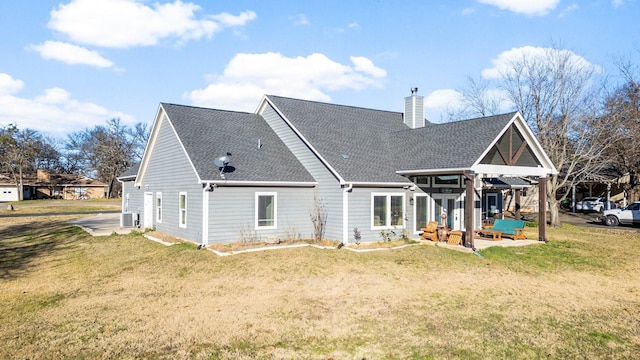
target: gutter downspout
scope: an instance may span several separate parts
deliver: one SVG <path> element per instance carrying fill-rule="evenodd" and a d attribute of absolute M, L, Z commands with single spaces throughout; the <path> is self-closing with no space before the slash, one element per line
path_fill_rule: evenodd
<path fill-rule="evenodd" d="M 206 247 L 208 244 L 208 232 L 209 204 L 210 192 L 218 186 L 207 183 L 203 185 L 202 208 L 202 238 L 200 248 Z"/>
<path fill-rule="evenodd" d="M 343 237 L 342 244 L 349 244 L 349 224 L 348 220 L 349 216 L 349 208 L 348 204 L 349 202 L 349 198 L 348 194 L 353 188 L 353 183 L 346 183 L 343 189 L 343 225 L 342 223 L 343 231 Z"/>

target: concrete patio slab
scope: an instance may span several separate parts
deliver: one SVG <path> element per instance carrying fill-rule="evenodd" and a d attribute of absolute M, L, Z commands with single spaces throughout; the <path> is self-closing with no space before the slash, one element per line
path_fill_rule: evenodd
<path fill-rule="evenodd" d="M 120 213 L 103 213 L 96 215 L 87 217 L 71 221 L 69 223 L 80 227 L 93 236 L 107 236 L 114 233 L 121 234 L 128 234 L 134 229 L 130 228 L 120 228 Z"/>

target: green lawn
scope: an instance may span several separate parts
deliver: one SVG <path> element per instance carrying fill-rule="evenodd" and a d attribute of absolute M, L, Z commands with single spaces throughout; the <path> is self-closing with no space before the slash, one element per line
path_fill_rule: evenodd
<path fill-rule="evenodd" d="M 490 248 L 482 252 L 485 258 L 432 246 L 414 246 L 398 250 L 358 253 L 340 249 L 325 250 L 308 247 L 220 257 L 187 243 L 168 247 L 152 242 L 137 234 L 93 238 L 78 228 L 65 224 L 69 216 L 0 219 L 0 358 L 23 359 L 97 358 L 118 359 L 456 359 L 634 359 L 640 352 L 640 235 L 632 229 L 581 228 L 569 226 L 549 230 L 550 244 L 513 248 Z"/>

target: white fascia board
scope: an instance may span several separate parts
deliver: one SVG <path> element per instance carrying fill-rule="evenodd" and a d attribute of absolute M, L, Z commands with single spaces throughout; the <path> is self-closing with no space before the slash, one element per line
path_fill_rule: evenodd
<path fill-rule="evenodd" d="M 433 175 L 437 175 L 462 174 L 466 171 L 473 170 L 470 168 L 447 168 L 445 169 L 424 169 L 408 170 L 404 170 L 396 171 L 397 174 L 405 176 Z"/>
<path fill-rule="evenodd" d="M 549 169 L 542 167 L 534 167 L 512 166 L 500 165 L 484 164 L 480 164 L 472 168 L 475 174 L 485 175 L 482 177 L 523 177 L 528 176 L 545 177 L 551 173 Z"/>
<path fill-rule="evenodd" d="M 544 167 L 546 167 L 550 170 L 550 174 L 557 174 L 558 172 L 553 163 L 546 153 L 528 125 L 520 113 L 518 112 L 515 116 L 518 121 L 514 122 L 520 131 L 526 139 L 529 144 L 535 144 L 532 149 L 538 158 L 542 163 Z"/>
<path fill-rule="evenodd" d="M 537 158 L 543 165 L 547 170 L 548 168 L 547 174 L 556 174 L 558 173 L 553 164 L 529 127 L 524 120 L 521 114 L 518 111 L 507 124 L 492 141 L 490 146 L 486 149 L 476 161 L 472 167 L 475 168 L 481 165 L 480 163 L 499 139 L 503 136 L 513 123 L 524 137 L 526 142 L 527 142 Z"/>
<path fill-rule="evenodd" d="M 407 182 L 382 183 L 370 182 L 349 182 L 349 184 L 351 184 L 355 187 L 405 187 L 413 185 L 413 183 L 409 181 Z"/>
<path fill-rule="evenodd" d="M 340 185 L 344 185 L 346 182 L 341 176 L 331 165 L 327 160 L 323 158 L 319 152 L 315 148 L 299 131 L 287 118 L 268 97 L 269 96 L 264 96 L 262 102 L 257 110 L 257 114 L 261 116 L 267 101 L 272 107 L 287 124 L 294 132 L 312 152 L 329 170 L 339 181 Z"/>
<path fill-rule="evenodd" d="M 131 179 L 135 179 L 137 175 L 131 175 L 127 176 L 117 177 L 116 179 L 121 182 L 124 181 L 130 180 Z"/>
<path fill-rule="evenodd" d="M 206 185 L 229 186 L 242 186 L 265 187 L 314 187 L 318 185 L 317 182 L 299 182 L 277 181 L 244 181 L 222 180 L 200 180 L 199 183 Z"/>
<path fill-rule="evenodd" d="M 161 104 L 160 104 L 156 113 L 150 134 L 149 138 L 145 147 L 144 151 L 136 177 L 135 186 L 139 186 L 141 185 L 138 179 L 142 179 L 145 173 L 148 162 L 149 157 L 156 140 L 160 126 L 159 124 L 163 114 L 165 113 L 163 108 Z"/>

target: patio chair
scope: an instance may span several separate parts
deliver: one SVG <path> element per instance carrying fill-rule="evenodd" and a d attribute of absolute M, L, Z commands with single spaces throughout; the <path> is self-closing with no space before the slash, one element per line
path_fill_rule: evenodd
<path fill-rule="evenodd" d="M 437 232 L 438 222 L 436 221 L 432 221 L 428 222 L 427 227 L 421 228 L 421 232 L 422 230 L 423 232 L 421 236 L 421 239 L 426 240 L 430 240 L 436 242 L 438 241 L 438 236 Z"/>
<path fill-rule="evenodd" d="M 461 245 L 462 243 L 462 237 L 463 235 L 461 231 L 455 230 L 450 232 L 449 233 L 447 243 L 449 245 Z"/>

